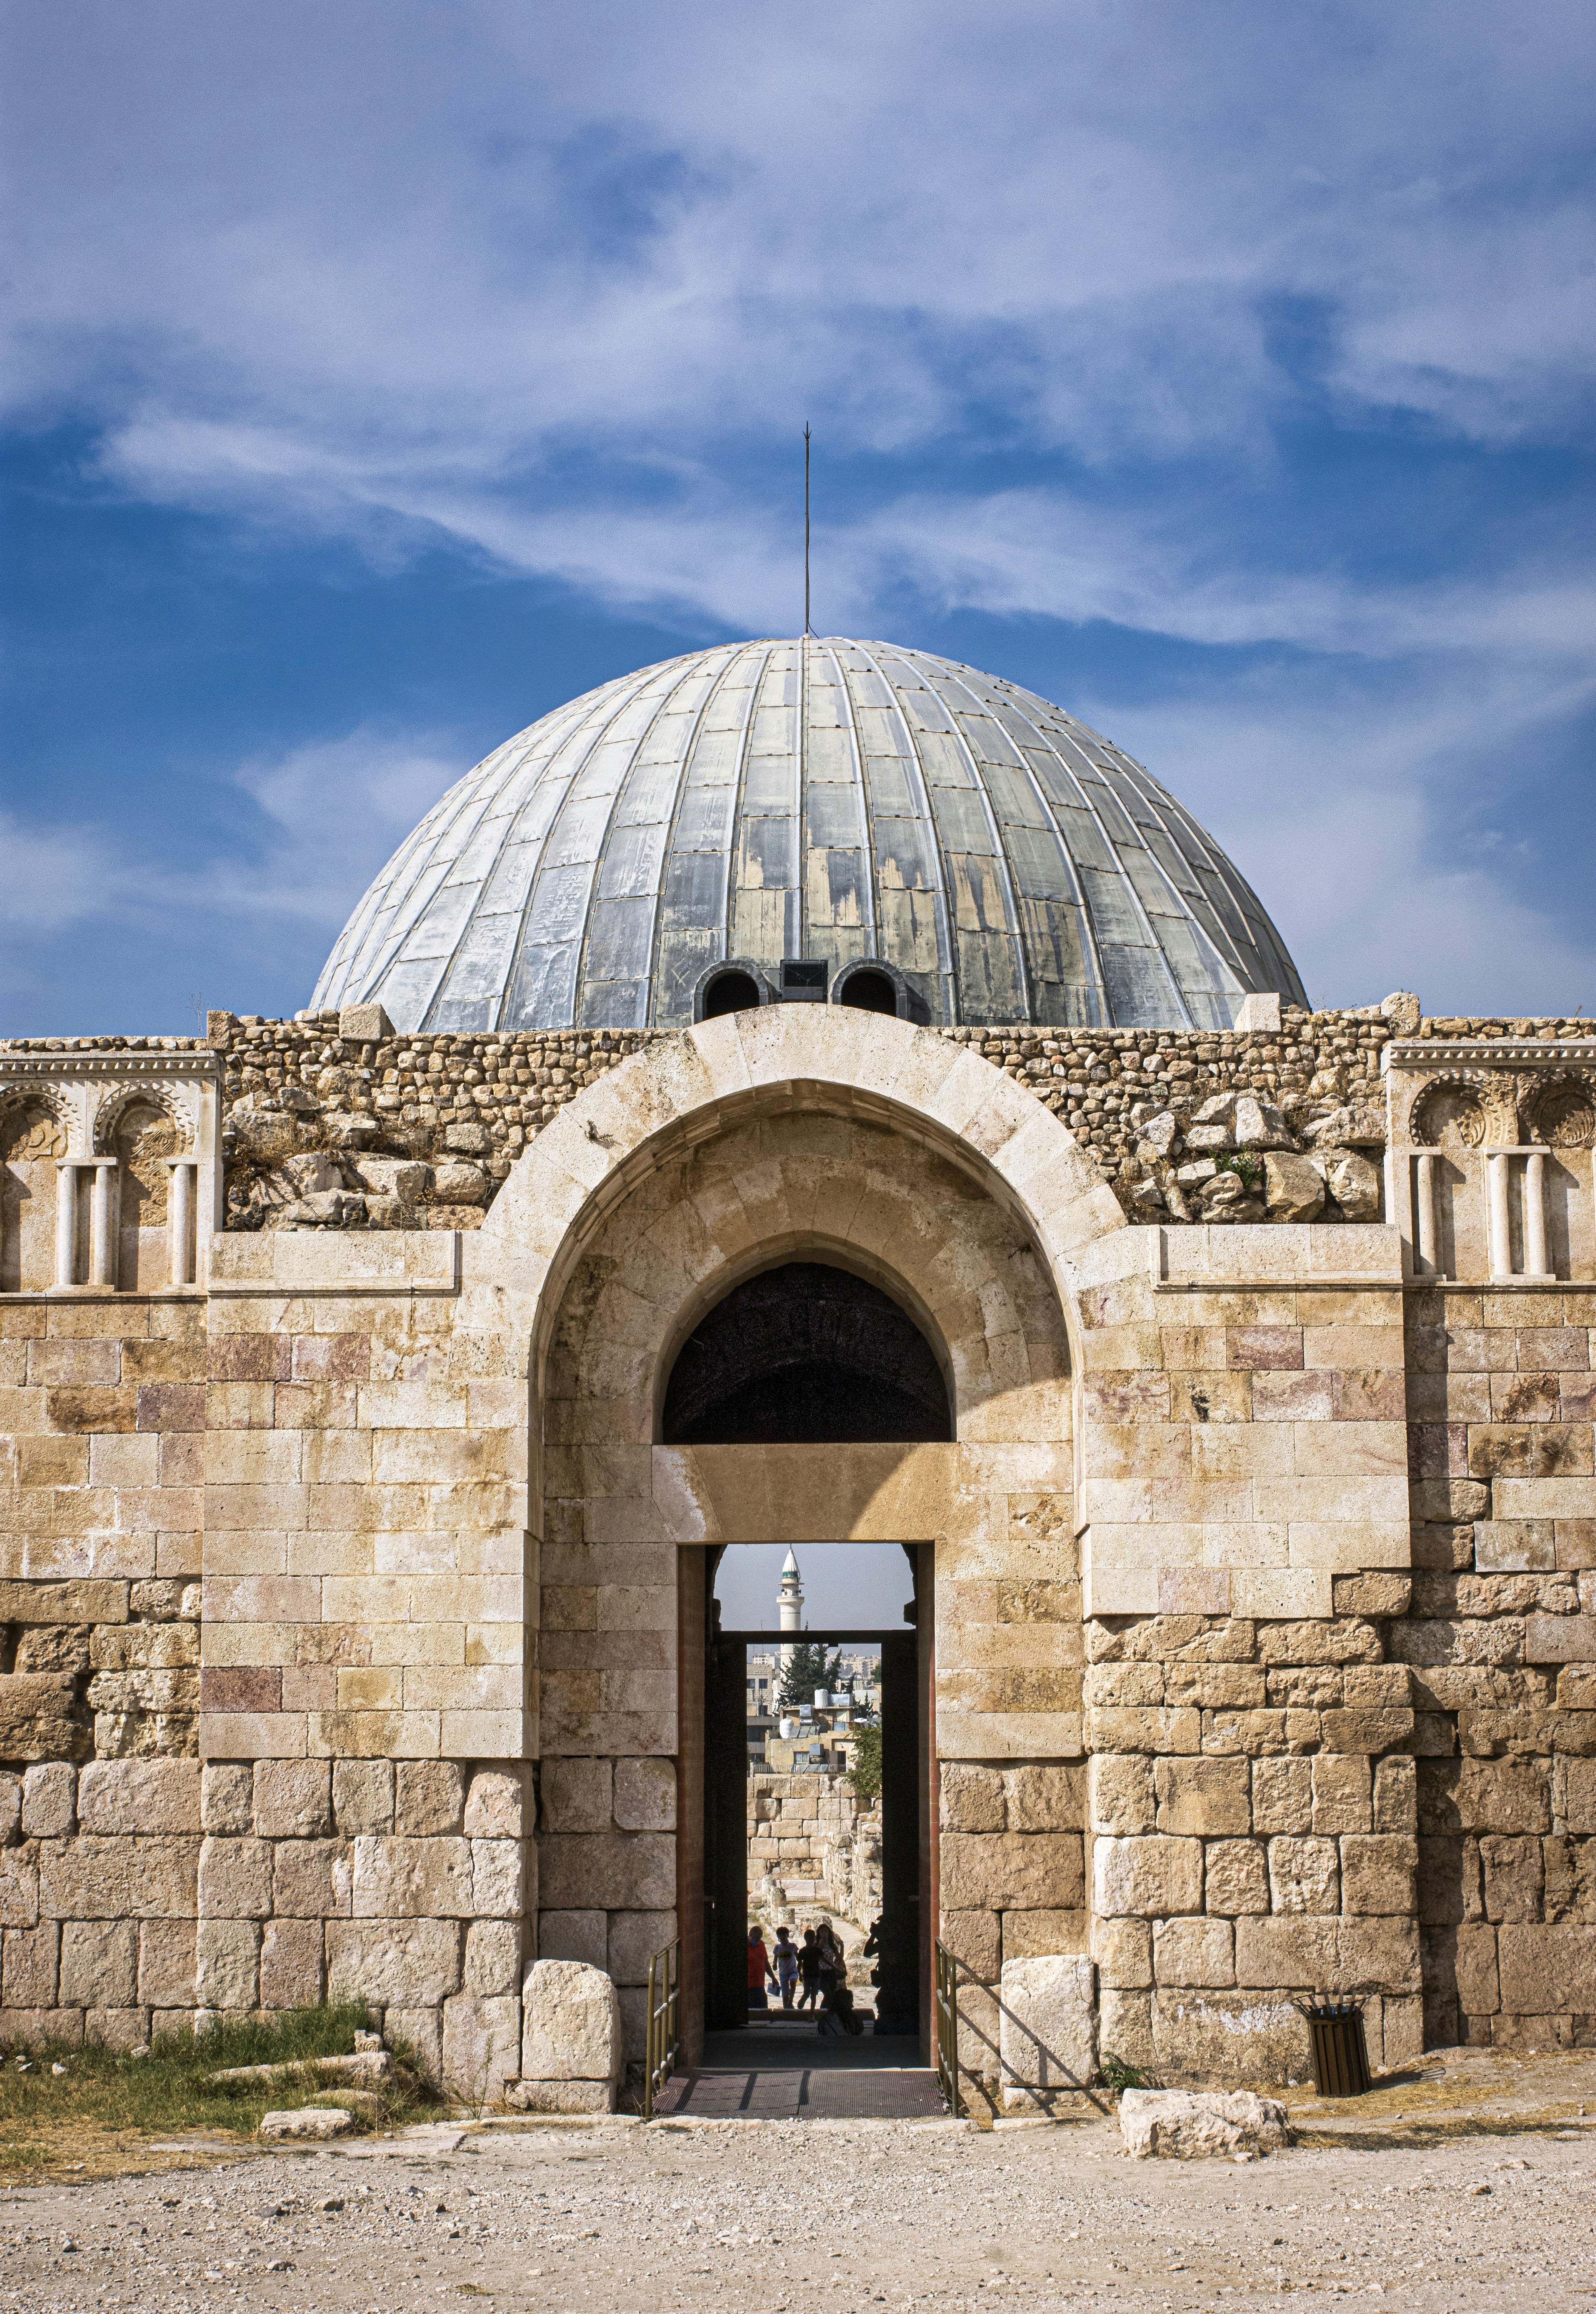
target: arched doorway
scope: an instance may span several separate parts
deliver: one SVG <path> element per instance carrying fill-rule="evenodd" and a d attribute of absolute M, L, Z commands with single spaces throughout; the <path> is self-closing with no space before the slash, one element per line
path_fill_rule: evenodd
<path fill-rule="evenodd" d="M 717 1548 L 743 1542 L 909 1544 L 920 1569 L 913 1638 L 921 1947 L 948 1922 L 939 1863 L 938 1780 L 944 1760 L 1033 1758 L 1050 1742 L 1055 1696 L 1074 1680 L 1049 1620 L 1080 1614 L 1074 1592 L 1054 1577 L 1067 1550 L 1071 1401 L 1064 1319 L 1047 1263 L 1018 1206 L 974 1147 L 911 1131 L 886 1103 L 815 1082 L 736 1093 L 657 1138 L 592 1201 L 579 1235 L 568 1234 L 540 1325 L 542 1521 L 539 1687 L 541 1749 L 539 1949 L 545 1956 L 595 1959 L 616 1978 L 633 2054 L 640 2054 L 648 1951 L 682 1936 L 689 2050 L 704 2025 L 705 1690 Z M 921 1350 L 887 1376 L 920 1402 L 910 1435 L 833 1442 L 667 1444 L 669 1389 L 688 1344 L 735 1322 L 743 1341 L 760 1336 L 778 1373 L 796 1374 L 818 1340 L 856 1357 L 877 1324 L 909 1325 Z M 773 1348 L 770 1279 L 792 1264 L 830 1272 L 829 1288 Z M 701 1341 L 685 1365 L 705 1382 L 683 1420 L 725 1402 Z M 961 1824 L 954 1845 L 995 1886 L 999 1834 L 980 1831 L 976 1856 Z M 861 1017 L 827 1008 L 821 1033 L 839 1047 Z M 987 1912 L 983 1966 L 992 1967 L 999 1921 Z M 594 1134 L 614 1133 L 617 1120 L 595 1106 Z M 998 1593 L 998 1559 L 1022 1578 Z M 856 1292 L 856 1281 L 879 1291 L 890 1311 Z M 1057 1903 L 1037 1886 L 1020 1901 Z M 915 1037 L 885 1022 L 869 1033 Z"/>
<path fill-rule="evenodd" d="M 912 1600 L 877 1628 L 846 1582 L 833 1585 L 833 1612 L 818 1628 L 805 1621 L 803 1648 L 818 1664 L 861 1648 L 877 1667 L 867 1711 L 877 1746 L 876 1806 L 863 1805 L 852 1787 L 835 1706 L 792 1685 L 799 1652 L 755 1629 L 726 1627 L 715 1584 L 722 1544 L 683 1570 L 683 1623 L 703 1614 L 702 1974 L 705 2027 L 724 2034 L 762 2020 L 761 1987 L 751 1994 L 747 1956 L 751 1930 L 789 1933 L 802 1949 L 821 1921 L 851 1950 L 847 1987 L 829 1995 L 834 2015 L 864 2029 L 880 2062 L 902 2066 L 907 2043 L 918 2059 L 930 1909 L 928 1753 L 933 1546 L 901 1537 Z M 953 1443 L 953 1418 L 945 1346 L 934 1345 L 901 1300 L 839 1262 L 783 1261 L 744 1278 L 705 1312 L 677 1351 L 666 1383 L 659 1428 L 665 1446 L 807 1449 L 788 1457 L 789 1523 L 825 1530 L 835 1449 Z M 815 1826 L 828 1817 L 836 1841 L 865 1829 L 879 1844 L 879 1877 L 865 1876 L 873 1911 L 866 1922 L 815 1868 L 829 1850 Z M 792 1718 L 759 1719 L 750 1709 L 749 1657 L 780 1667 Z M 754 1870 L 762 1813 L 788 1827 L 792 1871 Z M 882 1545 L 829 1542 L 822 1550 L 868 1560 Z M 792 2037 L 798 2023 L 781 2009 L 773 2023 Z M 840 1715 L 850 1732 L 856 1714 L 850 1703 Z"/>

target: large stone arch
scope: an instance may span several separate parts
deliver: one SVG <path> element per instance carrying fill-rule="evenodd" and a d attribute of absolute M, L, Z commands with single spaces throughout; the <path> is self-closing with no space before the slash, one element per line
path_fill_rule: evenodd
<path fill-rule="evenodd" d="M 838 1008 L 788 1006 L 725 1016 L 654 1043 L 582 1093 L 542 1133 L 514 1168 L 482 1228 L 465 1244 L 462 1317 L 470 1327 L 527 1326 L 531 1381 L 540 1382 L 563 1285 L 608 1210 L 681 1142 L 718 1133 L 742 1117 L 795 1108 L 857 1116 L 902 1131 L 982 1178 L 991 1195 L 1019 1216 L 1056 1280 L 1070 1256 L 1124 1223 L 1119 1206 L 1062 1124 L 1029 1094 L 957 1041 L 887 1017 Z"/>
<path fill-rule="evenodd" d="M 1124 1224 L 1117 1204 L 1054 1117 L 958 1043 L 880 1015 L 777 1008 L 719 1019 L 652 1046 L 579 1097 L 525 1155 L 463 1257 L 462 1320 L 526 1344 L 533 1524 L 539 1538 L 540 1948 L 610 1966 L 635 2033 L 637 1968 L 677 1922 L 677 1791 L 692 1741 L 676 1717 L 684 1672 L 677 1559 L 683 1545 L 775 1537 L 783 1515 L 798 1516 L 807 1539 L 906 1539 L 935 1555 L 938 1746 L 947 1759 L 1027 1763 L 1025 1869 L 1011 1899 L 1050 1924 L 1081 1904 L 1079 1771 L 1052 1764 L 1080 1756 L 1081 1637 L 1071 1500 L 1070 1256 Z M 956 1444 L 904 1447 L 666 1449 L 656 1444 L 658 1398 L 673 1352 L 702 1311 L 753 1269 L 801 1253 L 840 1261 L 898 1295 L 946 1360 L 956 1413 Z M 998 1872 L 996 1858 L 962 1849 L 950 1841 L 965 1877 L 944 1902 L 998 1918 L 972 1880 Z M 816 1456 L 836 1463 L 834 1501 L 816 1506 Z"/>

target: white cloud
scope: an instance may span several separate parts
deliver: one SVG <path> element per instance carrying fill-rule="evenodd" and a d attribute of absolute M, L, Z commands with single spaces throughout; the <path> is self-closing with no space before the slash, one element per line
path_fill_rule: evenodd
<path fill-rule="evenodd" d="M 574 446 L 690 464 L 726 437 L 756 441 L 821 405 L 837 446 L 903 450 L 980 420 L 1017 443 L 1064 445 L 1089 460 L 1265 442 L 1267 418 L 1292 392 L 1266 341 L 1271 309 L 1307 302 L 1321 317 L 1327 375 L 1351 402 L 1393 403 L 1491 439 L 1564 420 L 1590 368 L 1592 216 L 1573 169 L 1588 122 L 1592 51 L 1576 12 L 1540 0 L 1514 10 L 1341 4 L 1308 15 L 1245 0 L 1195 13 L 1168 0 L 1038 8 L 1030 0 L 757 13 L 708 0 L 678 11 L 484 4 L 445 15 L 397 0 L 376 26 L 357 7 L 220 18 L 187 0 L 138 15 L 92 2 L 66 17 L 42 11 L 17 29 L 18 144 L 30 197 L 13 261 L 22 322 L 17 389 L 34 409 L 84 402 L 104 417 L 125 468 L 174 497 L 355 472 L 376 495 L 534 479 L 569 505 L 557 469 Z"/>
<path fill-rule="evenodd" d="M 1107 697 L 1080 702 L 1080 710 L 1143 759 L 1214 834 L 1265 901 L 1317 1004 L 1367 1004 L 1398 986 L 1415 987 L 1428 1010 L 1447 1014 L 1596 1013 L 1596 931 L 1584 906 L 1559 912 L 1546 872 L 1558 826 L 1516 815 L 1500 778 L 1503 763 L 1533 764 L 1547 737 L 1596 695 L 1596 679 L 1548 690 L 1532 668 L 1512 674 L 1482 661 L 1465 674 L 1451 667 L 1424 681 L 1400 680 L 1387 701 L 1292 671 L 1248 678 L 1205 698 L 1186 697 L 1155 707 Z M 1504 807 L 1513 843 L 1499 841 Z"/>
<path fill-rule="evenodd" d="M 24 821 L 0 813 L 0 845 L 7 865 L 4 937 L 20 959 L 31 940 L 89 923 L 160 934 L 180 922 L 188 932 L 207 923 L 233 939 L 241 925 L 322 930 L 329 947 L 366 882 L 465 765 L 434 736 L 363 728 L 342 737 L 303 746 L 278 757 L 253 759 L 225 776 L 252 800 L 260 815 L 254 839 L 222 854 L 180 862 L 142 848 L 109 826 Z"/>

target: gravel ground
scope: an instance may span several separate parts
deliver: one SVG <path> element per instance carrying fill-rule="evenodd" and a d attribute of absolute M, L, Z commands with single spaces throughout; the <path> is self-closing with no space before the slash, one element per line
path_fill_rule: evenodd
<path fill-rule="evenodd" d="M 357 2314 L 489 2296 L 504 2310 L 603 2307 L 607 2314 L 667 2314 L 704 2306 L 767 2314 L 991 2307 L 995 2301 L 1195 2310 L 1282 2292 L 1363 2297 L 1407 2310 L 1583 2308 L 1596 2294 L 1596 2120 L 1581 2127 L 1574 2096 L 1596 2080 L 1596 2063 L 1554 2063 L 1556 2081 L 1512 2062 L 1438 2080 L 1427 2115 L 1421 2083 L 1338 2108 L 1301 2107 L 1314 2141 L 1256 2164 L 1131 2162 L 1109 2121 L 977 2131 L 953 2121 L 443 2125 L 311 2152 L 219 2156 L 215 2142 L 160 2150 L 182 2166 L 117 2178 L 20 2184 L 0 2193 L 0 2304 L 80 2314 L 243 2306 L 269 2314 Z"/>

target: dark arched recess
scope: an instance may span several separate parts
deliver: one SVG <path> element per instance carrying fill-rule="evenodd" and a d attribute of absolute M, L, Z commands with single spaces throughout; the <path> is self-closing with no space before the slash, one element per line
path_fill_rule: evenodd
<path fill-rule="evenodd" d="M 791 1262 L 760 1273 L 732 1290 L 707 1313 L 679 1351 L 666 1387 L 661 1426 L 662 1443 L 669 1445 L 948 1441 L 954 1436 L 947 1385 L 937 1356 L 913 1320 L 888 1294 L 850 1271 L 818 1262 Z"/>

